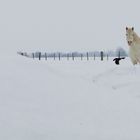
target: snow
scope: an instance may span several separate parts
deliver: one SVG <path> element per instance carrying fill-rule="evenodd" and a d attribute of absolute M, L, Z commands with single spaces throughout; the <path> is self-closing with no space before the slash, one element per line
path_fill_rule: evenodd
<path fill-rule="evenodd" d="M 0 79 L 0 113 L 1 111 L 0 120 L 0 139 L 3 140 L 67 140 L 122 140 L 136 140 L 140 139 L 140 108 L 139 110 L 140 102 L 140 67 L 131 65 L 129 58 L 122 60 L 119 66 L 115 65 L 111 58 L 107 61 L 93 60 L 88 61 L 86 60 L 81 61 L 80 59 L 75 61 L 59 60 L 54 61 L 52 60 L 40 60 L 17 56 L 15 53 L 15 56 L 1 56 L 0 62 L 1 66 Z"/>

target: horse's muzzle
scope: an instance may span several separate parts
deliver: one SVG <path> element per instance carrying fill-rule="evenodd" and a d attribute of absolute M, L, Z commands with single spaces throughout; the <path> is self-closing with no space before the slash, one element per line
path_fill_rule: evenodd
<path fill-rule="evenodd" d="M 132 43 L 132 41 L 128 41 L 128 44 L 131 45 Z"/>

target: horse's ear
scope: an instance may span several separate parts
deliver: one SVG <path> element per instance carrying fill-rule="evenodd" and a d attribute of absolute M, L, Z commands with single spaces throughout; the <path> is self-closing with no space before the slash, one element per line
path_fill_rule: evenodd
<path fill-rule="evenodd" d="M 128 27 L 126 27 L 126 30 L 128 30 Z"/>
<path fill-rule="evenodd" d="M 134 27 L 132 27 L 132 31 L 134 31 Z"/>

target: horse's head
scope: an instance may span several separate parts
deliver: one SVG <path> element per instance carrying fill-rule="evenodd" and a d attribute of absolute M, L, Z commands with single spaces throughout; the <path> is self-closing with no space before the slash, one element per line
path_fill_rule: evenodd
<path fill-rule="evenodd" d="M 126 39 L 128 43 L 129 47 L 130 46 L 133 44 L 134 38 L 134 27 L 130 28 L 126 27 Z"/>

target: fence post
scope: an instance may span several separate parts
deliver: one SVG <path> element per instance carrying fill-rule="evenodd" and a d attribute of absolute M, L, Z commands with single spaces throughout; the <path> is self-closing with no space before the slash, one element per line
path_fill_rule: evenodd
<path fill-rule="evenodd" d="M 59 55 L 59 62 L 61 58 L 60 52 Z"/>
<path fill-rule="evenodd" d="M 41 52 L 39 52 L 39 60 L 41 60 Z"/>
<path fill-rule="evenodd" d="M 34 60 L 34 53 L 32 53 L 32 56 Z"/>
<path fill-rule="evenodd" d="M 72 52 L 72 58 L 74 62 L 74 54 Z"/>
<path fill-rule="evenodd" d="M 107 55 L 107 61 L 109 58 L 108 53 Z"/>
<path fill-rule="evenodd" d="M 119 59 L 120 57 L 120 52 L 119 50 L 118 57 Z"/>
<path fill-rule="evenodd" d="M 67 55 L 67 60 L 69 60 L 69 52 Z"/>
<path fill-rule="evenodd" d="M 87 51 L 87 60 L 89 60 L 89 55 Z"/>
<path fill-rule="evenodd" d="M 54 52 L 54 59 L 55 61 L 55 57 L 56 57 Z"/>
<path fill-rule="evenodd" d="M 47 53 L 45 53 L 45 60 L 47 60 Z"/>
<path fill-rule="evenodd" d="M 95 59 L 96 57 L 94 52 L 94 54 L 94 61 Z"/>
<path fill-rule="evenodd" d="M 83 60 L 83 54 L 81 52 L 81 60 Z"/>
<path fill-rule="evenodd" d="M 103 51 L 101 51 L 101 61 L 103 61 Z"/>

